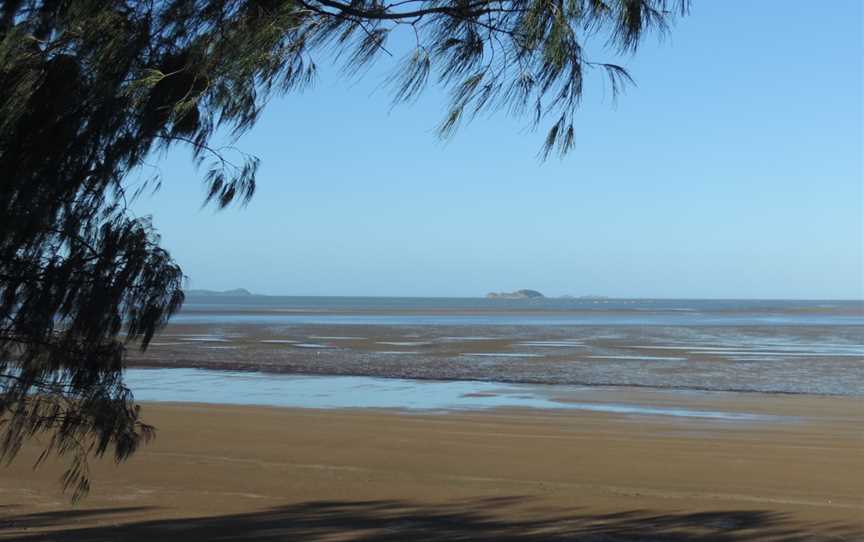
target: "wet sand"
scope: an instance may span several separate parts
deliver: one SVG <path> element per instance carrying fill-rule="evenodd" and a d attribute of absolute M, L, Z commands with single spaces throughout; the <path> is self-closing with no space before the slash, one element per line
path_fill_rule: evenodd
<path fill-rule="evenodd" d="M 58 467 L 52 464 L 34 473 L 28 467 L 37 450 L 29 446 L 16 463 L 0 472 L 0 539 L 29 540 L 311 540 L 576 540 L 599 541 L 630 540 L 861 540 L 864 536 L 864 450 L 861 398 L 745 394 L 724 397 L 684 394 L 689 406 L 713 411 L 734 407 L 797 421 L 748 423 L 548 410 L 495 410 L 479 413 L 411 414 L 382 410 L 316 410 L 188 404 L 144 404 L 145 418 L 159 428 L 157 440 L 119 468 L 107 462 L 95 464 L 92 496 L 72 508 L 57 491 Z M 668 404 L 670 397 L 659 393 L 656 404 Z"/>
<path fill-rule="evenodd" d="M 642 326 L 430 325 L 247 324 L 210 322 L 198 324 L 172 324 L 155 339 L 146 353 L 130 351 L 129 364 L 135 367 L 188 367 L 324 375 L 350 375 L 447 380 L 480 380 L 506 382 L 608 386 L 641 386 L 653 388 L 700 389 L 841 395 L 860 395 L 864 385 L 864 349 L 860 326 Z"/>

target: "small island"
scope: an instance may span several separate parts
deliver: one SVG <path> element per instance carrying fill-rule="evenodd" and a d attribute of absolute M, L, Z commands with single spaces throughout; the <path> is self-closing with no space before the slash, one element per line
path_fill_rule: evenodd
<path fill-rule="evenodd" d="M 543 294 L 535 290 L 525 289 L 521 289 L 513 292 L 494 292 L 486 294 L 486 298 L 495 299 L 525 299 L 546 298 Z"/>

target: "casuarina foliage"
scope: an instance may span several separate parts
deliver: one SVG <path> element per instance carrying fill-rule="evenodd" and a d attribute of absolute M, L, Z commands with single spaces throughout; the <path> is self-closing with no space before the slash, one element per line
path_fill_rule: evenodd
<path fill-rule="evenodd" d="M 620 66 L 587 56 L 585 40 L 599 39 L 611 54 L 633 52 L 649 30 L 664 31 L 674 17 L 686 13 L 686 0 L 0 0 L 0 433 L 1 456 L 10 461 L 29 437 L 44 436 L 44 458 L 56 453 L 69 461 L 63 485 L 77 498 L 89 490 L 87 458 L 108 454 L 121 462 L 153 435 L 123 381 L 124 352 L 129 346 L 143 349 L 183 302 L 182 271 L 161 246 L 150 220 L 129 213 L 128 204 L 141 191 L 159 186 L 148 160 L 174 146 L 188 146 L 202 171 L 207 200 L 219 207 L 248 200 L 254 192 L 258 159 L 215 140 L 234 139 L 254 125 L 269 97 L 310 86 L 320 61 L 340 62 L 350 75 L 379 60 L 394 63 L 390 83 L 396 103 L 413 100 L 429 83 L 444 86 L 452 97 L 438 130 L 445 137 L 462 123 L 483 111 L 502 109 L 548 131 L 540 154 L 568 151 L 574 145 L 574 119 L 588 70 L 605 72 L 615 93 L 630 77 Z"/>

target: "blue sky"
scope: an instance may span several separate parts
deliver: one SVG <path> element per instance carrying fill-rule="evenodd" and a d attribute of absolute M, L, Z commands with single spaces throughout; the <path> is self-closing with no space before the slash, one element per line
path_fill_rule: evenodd
<path fill-rule="evenodd" d="M 134 207 L 139 215 L 152 215 L 164 243 L 190 278 L 190 287 L 220 289 L 243 287 L 259 293 L 294 295 L 482 296 L 489 291 L 534 288 L 549 295 L 594 294 L 622 297 L 734 298 L 864 298 L 864 107 L 864 14 L 859 0 L 840 0 L 823 5 L 778 0 L 721 2 L 694 0 L 692 12 L 661 43 L 651 38 L 634 57 L 612 59 L 627 66 L 637 83 L 613 104 L 600 77 L 590 83 L 577 122 L 576 149 L 566 157 L 541 164 L 536 157 L 544 133 L 527 130 L 523 121 L 500 114 L 478 118 L 444 144 L 433 134 L 446 106 L 446 95 L 434 86 L 415 104 L 391 107 L 390 94 L 380 81 L 392 66 L 387 58 L 361 79 L 344 79 L 320 57 L 321 76 L 312 90 L 272 100 L 257 126 L 237 142 L 240 148 L 262 159 L 256 196 L 248 206 L 218 212 L 201 206 L 204 188 L 185 151 L 173 152 L 159 163 L 164 185 L 155 196 L 143 196 Z"/>

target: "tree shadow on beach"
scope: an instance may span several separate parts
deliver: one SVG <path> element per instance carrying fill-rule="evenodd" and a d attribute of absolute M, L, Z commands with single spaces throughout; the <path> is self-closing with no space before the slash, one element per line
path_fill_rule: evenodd
<path fill-rule="evenodd" d="M 775 541 L 800 542 L 819 540 L 859 540 L 862 534 L 858 526 L 826 522 L 804 526 L 792 523 L 783 514 L 760 511 L 731 511 L 661 514 L 640 510 L 609 514 L 586 514 L 571 510 L 525 518 L 524 507 L 519 515 L 508 513 L 508 507 L 526 502 L 522 497 L 500 497 L 488 499 L 476 499 L 445 505 L 433 505 L 391 500 L 354 502 L 350 501 L 317 501 L 278 507 L 258 512 L 223 516 L 152 520 L 88 527 L 70 527 L 70 523 L 82 518 L 106 520 L 114 514 L 145 509 L 127 508 L 101 509 L 83 511 L 38 513 L 17 516 L 0 510 L 0 539 L 28 541 L 151 541 L 234 540 L 255 542 L 348 540 L 360 542 L 388 542 L 415 540 L 442 542 L 455 540 L 519 542 L 564 541 L 604 542 L 644 541 L 692 542 L 701 541 Z M 28 534 L 27 529 L 37 529 L 43 532 Z"/>
<path fill-rule="evenodd" d="M 50 528 L 66 525 L 72 522 L 79 522 L 86 521 L 91 518 L 95 520 L 104 519 L 111 515 L 115 515 L 147 511 L 153 507 L 122 507 L 93 509 L 67 510 L 20 514 L 16 514 L 11 511 L 17 507 L 13 505 L 0 506 L 0 538 L 6 537 L 9 531 L 14 530 L 20 531 L 33 529 Z"/>

